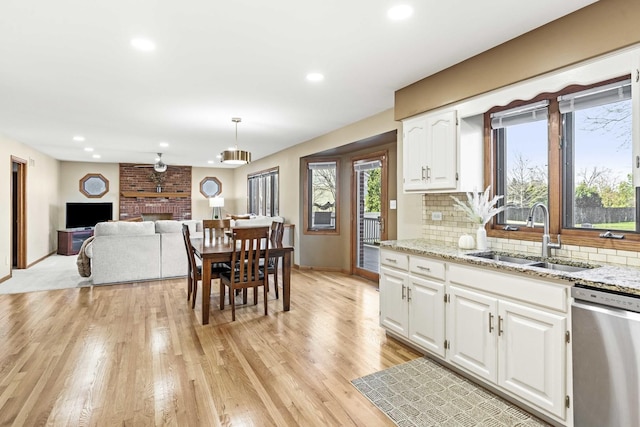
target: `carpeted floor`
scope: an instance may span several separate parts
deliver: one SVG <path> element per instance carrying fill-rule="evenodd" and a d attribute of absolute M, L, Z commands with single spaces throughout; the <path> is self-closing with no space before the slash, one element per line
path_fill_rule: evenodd
<path fill-rule="evenodd" d="M 30 292 L 88 286 L 92 284 L 91 279 L 81 277 L 78 273 L 76 262 L 77 256 L 66 256 L 54 254 L 46 258 L 29 268 L 24 270 L 13 269 L 11 278 L 4 282 L 0 283 L 0 294 L 6 294 Z"/>
<path fill-rule="evenodd" d="M 400 427 L 419 426 L 454 426 L 467 427 L 476 426 L 499 427 L 514 426 L 523 427 L 548 426 L 531 415 L 455 373 L 427 358 L 421 358 L 351 381 L 356 388 Z"/>

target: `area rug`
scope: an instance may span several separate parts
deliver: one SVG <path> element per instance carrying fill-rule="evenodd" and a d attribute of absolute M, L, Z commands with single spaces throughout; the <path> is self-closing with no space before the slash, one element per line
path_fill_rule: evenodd
<path fill-rule="evenodd" d="M 520 427 L 547 426 L 547 424 L 455 373 L 427 358 L 421 358 L 353 380 L 352 384 L 375 405 L 400 427 L 421 426 L 452 426 L 469 427 L 474 426 L 501 427 L 505 426 Z"/>
<path fill-rule="evenodd" d="M 90 278 L 84 278 L 79 275 L 76 263 L 76 256 L 66 256 L 54 254 L 46 258 L 27 269 L 22 270 L 14 269 L 12 272 L 12 277 L 7 281 L 0 283 L 0 294 L 7 294 L 54 290 L 79 287 L 91 286 L 92 282 Z"/>

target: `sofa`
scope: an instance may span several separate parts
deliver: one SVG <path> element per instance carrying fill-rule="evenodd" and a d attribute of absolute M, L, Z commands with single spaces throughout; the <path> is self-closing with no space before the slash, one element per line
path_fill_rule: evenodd
<path fill-rule="evenodd" d="M 85 253 L 91 260 L 91 277 L 94 285 L 149 280 L 154 280 L 174 277 L 187 276 L 187 260 L 182 233 L 182 224 L 186 223 L 192 232 L 196 236 L 199 221 L 187 221 L 157 220 L 159 221 L 129 222 L 120 221 L 98 223 L 95 228 L 93 241 L 86 246 Z"/>
<path fill-rule="evenodd" d="M 182 233 L 182 223 L 189 226 L 191 237 L 202 237 L 202 220 L 177 221 L 173 220 L 159 220 L 154 221 L 133 222 L 119 221 L 98 223 L 95 228 L 93 240 L 86 245 L 85 253 L 91 261 L 91 278 L 94 285 L 163 279 L 186 276 L 189 268 Z M 247 227 L 270 226 L 273 221 L 283 222 L 285 218 L 264 216 L 232 220 L 232 227 Z"/>

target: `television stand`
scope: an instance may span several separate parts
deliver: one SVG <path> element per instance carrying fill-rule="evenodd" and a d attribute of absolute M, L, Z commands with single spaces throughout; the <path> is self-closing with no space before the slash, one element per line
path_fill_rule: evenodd
<path fill-rule="evenodd" d="M 85 240 L 94 235 L 92 227 L 90 229 L 80 229 L 58 230 L 58 248 L 57 253 L 61 255 L 74 255 L 79 253 L 81 247 Z"/>

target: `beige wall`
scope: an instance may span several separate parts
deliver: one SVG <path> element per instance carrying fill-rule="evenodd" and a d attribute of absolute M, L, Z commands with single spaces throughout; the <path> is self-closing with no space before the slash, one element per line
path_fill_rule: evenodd
<path fill-rule="evenodd" d="M 553 71 L 640 42 L 640 0 L 601 0 L 584 8 L 491 49 L 397 91 L 395 97 L 395 118 L 399 120 L 483 93 Z"/>
<path fill-rule="evenodd" d="M 96 201 L 113 203 L 113 219 L 118 219 L 119 213 L 119 165 L 111 163 L 67 162 L 61 162 L 59 201 L 59 217 L 58 228 L 64 228 L 65 222 L 65 202 L 87 202 Z M 229 212 L 233 212 L 234 197 L 231 192 L 234 188 L 234 170 L 219 168 L 201 168 L 193 167 L 192 172 L 192 219 L 211 218 L 211 209 L 208 204 L 208 199 L 201 194 L 199 185 L 204 177 L 216 177 L 222 183 L 222 192 L 221 196 L 225 197 L 225 212 L 229 208 Z M 109 192 L 99 199 L 86 198 L 79 190 L 79 180 L 89 173 L 99 173 L 109 180 Z"/>
<path fill-rule="evenodd" d="M 192 219 L 207 219 L 212 217 L 212 209 L 209 205 L 208 199 L 200 191 L 200 182 L 206 177 L 215 177 L 220 181 L 222 188 L 222 192 L 219 196 L 224 198 L 225 205 L 222 210 L 223 216 L 228 213 L 235 213 L 237 210 L 237 199 L 234 194 L 235 188 L 235 174 L 233 169 L 215 168 L 208 168 L 192 167 Z"/>
<path fill-rule="evenodd" d="M 66 220 L 65 215 L 65 203 L 70 202 L 109 202 L 113 203 L 113 219 L 118 219 L 119 205 L 119 165 L 110 163 L 76 162 L 60 161 L 59 200 L 59 208 L 58 213 L 59 221 L 57 225 L 57 229 L 64 229 Z M 79 182 L 83 177 L 90 173 L 103 175 L 109 182 L 109 190 L 102 198 L 89 198 L 80 192 Z"/>
<path fill-rule="evenodd" d="M 55 251 L 57 243 L 57 234 L 50 231 L 56 229 L 59 222 L 58 193 L 59 162 L 56 160 L 25 145 L 0 135 L 0 183 L 0 202 L 3 207 L 0 211 L 0 279 L 7 277 L 11 271 L 12 236 L 11 217 L 11 188 L 10 183 L 12 178 L 11 155 L 27 161 L 27 171 L 26 175 L 27 185 L 26 213 L 27 229 L 27 264 L 29 265 Z"/>
<path fill-rule="evenodd" d="M 287 222 L 295 224 L 295 247 L 294 261 L 297 265 L 329 268 L 348 271 L 350 267 L 351 248 L 350 233 L 350 171 L 349 158 L 354 154 L 344 155 L 347 161 L 343 161 L 342 171 L 347 177 L 343 182 L 347 189 L 341 188 L 341 228 L 339 236 L 305 236 L 302 232 L 302 195 L 300 185 L 300 158 L 358 141 L 398 129 L 399 123 L 393 119 L 393 110 L 391 109 L 295 146 L 242 167 L 235 169 L 235 189 L 234 193 L 239 201 L 245 202 L 247 197 L 246 180 L 248 174 L 275 167 L 280 167 L 279 183 L 280 215 L 284 216 Z M 390 152 L 389 173 L 396 178 L 390 181 L 390 198 L 397 200 L 398 207 L 397 212 L 390 211 L 391 217 L 400 217 L 406 199 L 412 204 L 413 195 L 404 195 L 401 190 L 402 178 L 401 161 L 394 148 L 395 153 Z M 402 226 L 421 230 L 421 222 L 412 224 L 408 222 Z M 402 218 L 408 221 L 419 219 L 422 215 L 411 215 Z M 395 225 L 391 228 L 395 234 L 400 234 L 400 226 L 395 230 Z M 389 221 L 398 224 L 397 219 Z M 239 208 L 246 210 L 246 205 Z"/>

